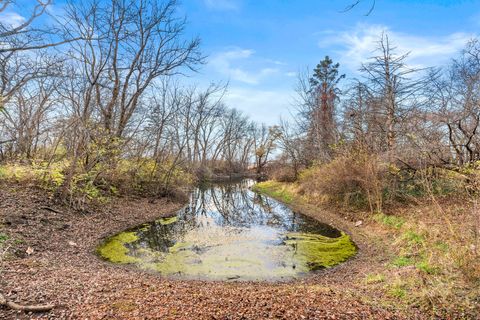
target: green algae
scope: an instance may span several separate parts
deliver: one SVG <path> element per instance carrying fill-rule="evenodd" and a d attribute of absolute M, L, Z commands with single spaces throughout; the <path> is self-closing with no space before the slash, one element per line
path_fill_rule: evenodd
<path fill-rule="evenodd" d="M 294 248 L 296 256 L 295 259 L 311 270 L 316 270 L 325 267 L 331 267 L 336 265 L 345 261 L 356 253 L 356 248 L 348 235 L 342 232 L 341 236 L 337 238 L 331 238 L 317 234 L 295 233 L 287 233 L 285 243 Z"/>
<path fill-rule="evenodd" d="M 318 269 L 331 267 L 344 261 L 355 254 L 356 248 L 348 235 L 337 230 L 333 233 L 326 232 L 323 226 L 317 228 L 316 221 L 299 216 L 294 219 L 298 224 L 291 228 L 279 228 L 279 219 L 289 226 L 292 212 L 284 206 L 259 208 L 262 215 L 257 217 L 255 212 L 246 213 L 237 209 L 245 206 L 225 202 L 221 204 L 230 205 L 234 210 L 229 211 L 221 207 L 216 211 L 206 205 L 188 213 L 188 220 L 184 216 L 185 212 L 179 212 L 177 216 L 161 218 L 150 224 L 146 224 L 108 239 L 97 251 L 100 255 L 111 262 L 125 264 L 133 264 L 138 268 L 161 273 L 162 275 L 193 279 L 228 280 L 277 280 L 298 278 Z M 278 188 L 271 195 L 287 203 L 294 201 L 290 189 Z M 247 227 L 243 225 L 245 218 L 252 219 L 253 224 Z M 265 217 L 269 217 L 272 225 L 264 224 Z M 273 187 L 260 185 L 264 190 L 255 189 L 260 192 Z M 288 232 L 284 230 L 299 230 L 295 232 Z M 242 197 L 238 199 L 254 199 L 247 197 Z M 210 206 L 212 202 L 204 201 Z M 180 225 L 174 223 L 182 221 Z M 222 215 L 216 216 L 219 211 Z M 242 223 L 235 224 L 237 220 Z M 184 226 L 183 221 L 188 221 Z"/>
<path fill-rule="evenodd" d="M 129 249 L 124 245 L 127 244 L 132 243 L 139 239 L 135 232 L 124 232 L 119 234 L 108 239 L 104 244 L 99 247 L 98 252 L 102 257 L 112 262 L 117 263 L 126 264 L 131 263 L 135 263 L 141 261 L 140 259 L 133 257 L 128 255 Z"/>
<path fill-rule="evenodd" d="M 163 225 L 168 225 L 174 223 L 178 221 L 178 217 L 176 216 L 171 216 L 173 217 L 161 218 L 155 221 L 160 224 Z"/>
<path fill-rule="evenodd" d="M 193 246 L 193 244 L 188 242 L 178 242 L 173 245 L 173 246 L 169 248 L 169 252 L 172 253 L 178 253 L 179 251 L 183 251 L 189 249 L 191 249 Z"/>
<path fill-rule="evenodd" d="M 290 267 L 279 265 L 270 267 L 266 265 L 265 255 L 252 255 L 247 257 L 239 253 L 234 246 L 220 246 L 211 248 L 200 254 L 192 250 L 192 246 L 189 247 L 182 244 L 179 250 L 170 248 L 169 253 L 161 263 L 142 266 L 148 269 L 152 269 L 165 275 L 180 275 L 195 278 L 206 278 L 220 280 L 226 280 L 239 278 L 252 280 L 263 279 L 274 279 L 290 277 L 294 277 L 298 275 L 298 271 Z M 278 250 L 285 249 L 277 246 Z M 224 253 L 229 252 L 229 254 Z"/>
<path fill-rule="evenodd" d="M 236 243 L 212 246 L 198 246 L 191 242 L 178 242 L 169 248 L 167 252 L 160 252 L 145 248 L 138 248 L 135 252 L 135 257 L 129 256 L 129 250 L 124 244 L 133 243 L 138 239 L 134 232 L 125 232 L 111 238 L 99 249 L 99 253 L 105 258 L 115 263 L 134 263 L 143 269 L 156 271 L 164 275 L 181 275 L 189 277 L 203 277 L 212 279 L 223 280 L 242 278 L 251 280 L 264 279 L 295 278 L 310 271 L 325 267 L 331 267 L 344 261 L 356 253 L 356 249 L 348 235 L 344 234 L 337 238 L 329 238 L 318 234 L 298 233 L 286 233 L 284 245 L 278 245 L 250 243 L 243 243 L 241 247 Z M 275 258 L 276 263 L 265 259 L 267 253 Z"/>

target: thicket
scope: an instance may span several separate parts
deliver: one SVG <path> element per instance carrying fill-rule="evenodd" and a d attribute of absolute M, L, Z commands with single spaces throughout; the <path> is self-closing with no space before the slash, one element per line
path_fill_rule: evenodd
<path fill-rule="evenodd" d="M 196 181 L 238 176 L 254 169 L 260 174 L 274 145 L 275 132 L 266 126 L 255 123 L 239 111 L 226 106 L 222 100 L 227 89 L 226 85 L 212 84 L 206 88 L 182 84 L 184 76 L 194 74 L 207 61 L 200 51 L 200 39 L 186 35 L 187 21 L 179 12 L 177 0 L 144 0 L 112 1 L 101 2 L 88 0 L 81 3 L 72 1 L 66 4 L 63 14 L 57 16 L 47 10 L 52 1 L 37 1 L 23 9 L 31 9 L 31 17 L 17 27 L 0 20 L 0 79 L 0 164 L 3 178 L 21 181 L 34 181 L 56 194 L 58 198 L 70 204 L 82 206 L 91 199 L 103 200 L 108 196 L 120 194 L 137 194 L 163 196 L 180 195 L 181 191 Z M 7 1 L 0 11 L 19 10 L 15 1 Z M 41 19 L 46 13 L 54 15 L 53 19 Z"/>

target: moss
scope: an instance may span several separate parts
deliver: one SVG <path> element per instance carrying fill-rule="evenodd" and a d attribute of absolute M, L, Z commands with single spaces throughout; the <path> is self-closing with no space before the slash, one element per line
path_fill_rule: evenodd
<path fill-rule="evenodd" d="M 124 245 L 130 243 L 135 242 L 138 238 L 135 232 L 123 232 L 107 240 L 103 245 L 99 247 L 98 252 L 102 257 L 112 262 L 124 264 L 141 262 L 141 260 L 137 258 L 128 255 L 129 249 Z"/>
<path fill-rule="evenodd" d="M 173 217 L 161 218 L 155 221 L 160 224 L 162 225 L 166 225 L 174 223 L 178 221 L 178 217 L 176 216 L 171 216 Z"/>
<path fill-rule="evenodd" d="M 286 235 L 285 243 L 293 247 L 296 254 L 296 259 L 308 266 L 309 270 L 315 270 L 324 267 L 331 267 L 345 261 L 356 253 L 356 248 L 348 235 L 342 232 L 341 236 L 337 238 L 329 238 L 321 235 L 297 233 L 290 233 Z"/>
<path fill-rule="evenodd" d="M 134 232 L 125 232 L 111 238 L 99 249 L 99 253 L 105 258 L 116 263 L 136 263 L 141 269 L 153 270 L 166 275 L 173 275 L 180 274 L 191 277 L 204 277 L 224 280 L 241 278 L 253 280 L 258 279 L 267 279 L 294 278 L 312 270 L 335 265 L 344 261 L 355 254 L 356 249 L 348 235 L 344 234 L 337 238 L 331 238 L 314 234 L 290 233 L 286 235 L 285 245 L 281 246 L 259 243 L 261 244 L 250 243 L 248 248 L 236 244 L 204 247 L 200 248 L 195 244 L 187 242 L 178 242 L 170 248 L 167 253 L 154 251 L 148 248 L 136 248 L 134 257 L 128 255 L 129 249 L 124 244 L 133 243 L 138 239 Z M 267 251 L 275 260 L 270 260 L 264 256 Z"/>
<path fill-rule="evenodd" d="M 300 275 L 302 270 L 299 268 L 295 269 L 291 267 L 291 261 L 276 266 L 265 264 L 264 256 L 252 255 L 243 257 L 235 253 L 229 256 L 224 255 L 226 251 L 232 253 L 236 250 L 235 245 L 228 247 L 217 247 L 200 254 L 194 251 L 192 246 L 188 247 L 183 244 L 178 247 L 185 248 L 181 250 L 170 249 L 170 253 L 165 256 L 164 260 L 158 263 L 141 266 L 147 269 L 152 269 L 165 275 L 175 275 L 180 274 L 189 277 L 200 278 L 204 277 L 209 279 L 226 280 L 232 280 L 240 278 L 249 280 L 266 279 L 275 279 L 296 277 Z M 276 247 L 271 250 L 284 250 L 281 252 L 286 252 L 285 248 Z"/>

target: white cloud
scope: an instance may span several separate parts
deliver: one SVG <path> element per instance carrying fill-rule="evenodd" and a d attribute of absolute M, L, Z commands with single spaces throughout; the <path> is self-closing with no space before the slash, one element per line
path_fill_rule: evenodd
<path fill-rule="evenodd" d="M 282 61 L 269 59 L 266 59 L 265 61 L 272 64 L 280 66 L 284 66 L 288 65 L 287 63 Z"/>
<path fill-rule="evenodd" d="M 357 71 L 359 67 L 371 57 L 373 56 L 382 32 L 388 35 L 390 41 L 396 49 L 397 54 L 402 54 L 410 52 L 407 62 L 412 66 L 419 67 L 440 66 L 456 55 L 474 35 L 460 32 L 440 37 L 427 37 L 414 35 L 395 31 L 384 25 L 380 25 L 358 24 L 354 29 L 346 31 L 336 32 L 328 31 L 324 33 L 325 37 L 319 43 L 319 47 L 328 47 L 335 46 L 338 48 L 339 60 L 345 66 L 353 71 Z"/>
<path fill-rule="evenodd" d="M 252 66 L 255 67 L 256 62 L 250 60 L 254 54 L 254 51 L 249 49 L 234 48 L 228 51 L 222 52 L 217 54 L 212 57 L 209 64 L 218 72 L 225 76 L 229 77 L 230 79 L 253 85 L 259 84 L 264 79 L 271 75 L 275 74 L 279 72 L 278 68 L 263 67 L 252 70 Z"/>
<path fill-rule="evenodd" d="M 217 10 L 237 10 L 241 7 L 240 6 L 239 2 L 236 0 L 203 0 L 205 5 L 210 9 Z"/>
<path fill-rule="evenodd" d="M 289 116 L 289 109 L 291 109 L 291 104 L 293 100 L 292 93 L 287 90 L 267 90 L 244 88 L 236 87 L 228 88 L 228 91 L 224 99 L 228 106 L 233 107 L 244 112 L 253 120 L 271 125 L 278 123 L 279 117 L 288 118 Z"/>
<path fill-rule="evenodd" d="M 14 12 L 5 12 L 7 13 L 2 13 L 0 16 L 0 20 L 2 24 L 8 25 L 15 28 L 24 22 L 25 22 L 25 18 L 22 16 Z"/>

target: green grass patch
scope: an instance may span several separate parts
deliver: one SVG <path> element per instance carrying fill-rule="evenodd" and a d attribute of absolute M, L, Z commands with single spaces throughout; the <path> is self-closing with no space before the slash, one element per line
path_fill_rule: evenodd
<path fill-rule="evenodd" d="M 422 261 L 416 264 L 415 266 L 420 270 L 428 274 L 434 274 L 438 272 L 439 270 L 440 269 L 436 267 L 431 265 L 428 261 L 424 260 L 422 260 Z"/>
<path fill-rule="evenodd" d="M 449 245 L 446 243 L 441 241 L 437 241 L 434 243 L 434 247 L 440 251 L 444 253 L 447 253 L 449 250 Z"/>
<path fill-rule="evenodd" d="M 375 221 L 379 223 L 396 229 L 400 229 L 403 225 L 405 223 L 405 219 L 395 216 L 391 215 L 387 215 L 383 213 L 378 213 L 373 216 L 373 217 Z"/>
<path fill-rule="evenodd" d="M 414 261 L 411 258 L 403 256 L 398 256 L 400 257 L 397 257 L 393 260 L 392 265 L 396 267 L 403 267 L 407 266 L 414 265 Z"/>
<path fill-rule="evenodd" d="M 380 283 L 385 281 L 385 276 L 382 274 L 370 274 L 366 276 L 365 283 L 368 284 Z"/>
<path fill-rule="evenodd" d="M 406 240 L 409 244 L 414 245 L 419 245 L 424 243 L 425 241 L 425 240 L 424 236 L 420 235 L 417 233 L 411 230 L 408 230 L 402 234 L 402 239 Z"/>
<path fill-rule="evenodd" d="M 282 183 L 274 181 L 265 181 L 267 182 L 256 183 L 251 189 L 256 192 L 265 194 L 274 198 L 287 204 L 291 203 L 294 199 L 293 192 L 289 191 L 286 185 Z"/>
<path fill-rule="evenodd" d="M 407 294 L 407 292 L 402 284 L 396 283 L 389 287 L 388 294 L 393 297 L 400 299 L 402 299 L 406 298 Z"/>
<path fill-rule="evenodd" d="M 10 238 L 5 234 L 0 232 L 0 245 L 1 245 Z"/>

